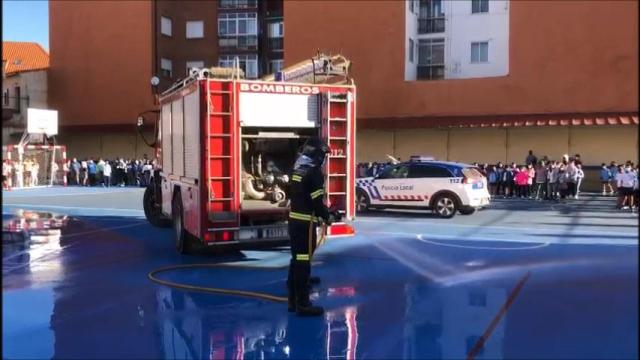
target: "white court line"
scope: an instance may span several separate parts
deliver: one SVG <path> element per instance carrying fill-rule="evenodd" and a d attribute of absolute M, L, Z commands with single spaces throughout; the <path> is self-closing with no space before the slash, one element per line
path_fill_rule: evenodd
<path fill-rule="evenodd" d="M 396 224 L 417 224 L 430 226 L 455 227 L 453 228 L 462 227 L 472 228 L 491 229 L 513 230 L 524 231 L 548 231 L 555 230 L 561 236 L 561 232 L 557 228 L 545 227 L 538 227 L 534 228 L 515 226 L 511 227 L 503 226 L 481 225 L 453 224 L 438 223 L 419 221 L 401 221 Z M 571 233 L 576 234 L 588 235 L 592 234 L 615 235 L 634 235 L 638 233 L 614 231 L 596 231 L 572 230 Z M 359 219 L 355 220 L 355 223 L 361 222 L 382 223 L 388 223 L 394 219 L 390 218 L 385 220 L 373 219 Z M 579 224 L 575 226 L 580 226 Z"/>
<path fill-rule="evenodd" d="M 426 239 L 424 239 L 422 234 L 418 234 L 416 237 L 418 240 L 423 242 L 428 243 L 435 245 L 451 247 L 470 249 L 491 250 L 509 251 L 514 250 L 528 250 L 545 247 L 551 244 L 548 242 L 542 243 L 538 243 L 535 245 L 522 247 L 510 248 L 485 247 L 479 246 L 470 245 L 466 245 L 448 244 L 440 243 Z M 473 238 L 473 240 L 485 240 L 483 239 Z"/>
<path fill-rule="evenodd" d="M 468 236 L 468 239 L 458 235 L 437 235 L 429 234 L 430 238 L 445 240 L 451 240 L 472 241 L 474 240 L 485 241 L 519 243 L 542 244 L 541 242 L 527 240 L 513 239 L 493 238 Z M 598 245 L 621 246 L 639 246 L 638 242 L 631 240 L 626 241 L 624 240 L 615 242 L 600 242 L 585 240 L 580 241 L 578 240 L 572 240 L 571 242 L 549 241 L 544 242 L 549 245 L 553 244 L 556 245 Z M 356 234 L 377 234 L 405 236 L 412 238 L 419 235 L 425 235 L 425 234 L 397 232 L 371 231 L 357 231 Z M 438 245 L 446 245 L 438 243 Z"/>

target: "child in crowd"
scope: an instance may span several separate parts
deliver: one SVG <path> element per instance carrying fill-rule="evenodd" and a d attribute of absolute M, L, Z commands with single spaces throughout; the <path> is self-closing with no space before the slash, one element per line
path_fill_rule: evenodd
<path fill-rule="evenodd" d="M 528 197 L 529 193 L 528 188 L 529 190 L 529 179 L 530 179 L 528 170 L 526 167 L 522 166 L 519 171 L 515 174 L 515 181 L 517 188 L 517 197 L 524 198 Z"/>
<path fill-rule="evenodd" d="M 613 189 L 611 183 L 612 177 L 613 177 L 610 170 L 605 163 L 602 163 L 602 166 L 600 172 L 600 179 L 602 186 L 602 195 L 614 194 L 613 193 Z M 607 191 L 608 188 L 608 193 Z"/>

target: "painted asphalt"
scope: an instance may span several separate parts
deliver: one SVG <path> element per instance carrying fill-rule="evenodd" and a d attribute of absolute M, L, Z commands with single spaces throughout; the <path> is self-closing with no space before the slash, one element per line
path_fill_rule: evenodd
<path fill-rule="evenodd" d="M 450 359 L 454 358 L 617 359 L 638 359 L 638 215 L 613 210 L 613 198 L 586 195 L 581 199 L 552 204 L 525 200 L 495 200 L 491 207 L 473 215 L 444 220 L 420 212 L 376 212 L 358 217 L 355 237 L 328 240 L 317 252 L 312 271 L 323 279 L 313 295 L 316 303 L 328 310 L 323 318 L 302 318 L 289 314 L 281 303 L 176 290 L 152 283 L 146 277 L 152 269 L 175 264 L 208 263 L 249 264 L 270 267 L 288 264 L 287 250 L 247 251 L 223 255 L 180 256 L 173 250 L 171 230 L 154 228 L 145 222 L 141 208 L 142 190 L 129 188 L 37 188 L 3 193 L 3 229 L 31 226 L 27 242 L 20 232 L 3 232 L 3 358 L 207 358 L 218 359 L 241 358 L 387 358 Z M 250 290 L 285 296 L 286 269 L 223 269 L 176 270 L 161 275 L 164 279 L 196 285 Z"/>

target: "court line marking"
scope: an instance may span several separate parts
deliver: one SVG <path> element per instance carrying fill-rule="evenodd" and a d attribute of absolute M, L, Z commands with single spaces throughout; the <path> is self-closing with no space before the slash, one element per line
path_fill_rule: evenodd
<path fill-rule="evenodd" d="M 467 360 L 473 360 L 489 339 L 495 329 L 500 321 L 504 316 L 514 302 L 523 287 L 530 276 L 532 272 L 527 272 L 517 283 L 514 288 L 510 293 L 508 297 L 490 323 L 481 336 L 467 355 Z"/>
<path fill-rule="evenodd" d="M 403 221 L 398 224 L 418 224 L 430 226 L 453 227 L 457 228 L 460 227 L 472 228 L 493 229 L 528 231 L 541 231 L 558 230 L 557 228 L 553 228 L 535 227 L 536 228 L 515 226 L 511 227 L 503 226 L 481 225 L 455 224 L 436 223 L 421 221 L 413 221 Z M 603 231 L 596 231 L 572 230 L 571 234 L 604 234 L 609 235 L 613 234 L 624 235 L 634 235 L 638 232 Z M 355 219 L 355 224 L 360 222 L 383 223 L 389 223 L 391 220 L 365 219 Z"/>
<path fill-rule="evenodd" d="M 530 246 L 510 248 L 502 247 L 488 247 L 469 245 L 445 244 L 423 238 L 423 234 L 419 234 L 415 237 L 420 241 L 435 245 L 451 247 L 460 248 L 470 249 L 491 250 L 509 251 L 512 250 L 528 250 L 540 248 L 545 247 L 550 245 L 550 242 L 538 243 L 536 245 Z M 495 239 L 473 238 L 473 240 L 496 241 Z M 497 240 L 497 241 L 508 242 L 512 241 Z M 530 243 L 534 243 L 536 242 L 528 242 Z"/>

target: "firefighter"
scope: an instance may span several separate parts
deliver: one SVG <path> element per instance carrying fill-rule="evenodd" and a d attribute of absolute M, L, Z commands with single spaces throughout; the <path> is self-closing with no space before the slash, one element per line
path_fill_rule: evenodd
<path fill-rule="evenodd" d="M 309 299 L 310 285 L 310 261 L 316 246 L 316 229 L 318 222 L 322 221 L 328 225 L 336 218 L 336 214 L 332 214 L 323 202 L 324 194 L 324 177 L 321 169 L 329 149 L 327 145 L 317 138 L 311 138 L 304 145 L 301 153 L 296 161 L 291 179 L 290 191 L 291 207 L 289 218 L 289 232 L 291 240 L 291 258 L 287 282 L 288 290 L 288 310 L 304 316 L 318 316 L 323 314 L 323 308 L 312 305 Z M 314 283 L 320 282 L 316 277 Z"/>

